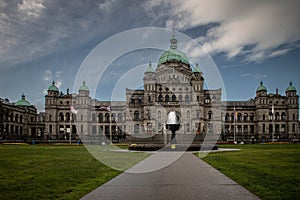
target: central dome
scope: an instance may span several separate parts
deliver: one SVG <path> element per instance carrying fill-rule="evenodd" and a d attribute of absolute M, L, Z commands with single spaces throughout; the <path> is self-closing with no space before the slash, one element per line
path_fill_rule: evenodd
<path fill-rule="evenodd" d="M 157 64 L 161 64 L 170 61 L 176 61 L 184 63 L 188 65 L 189 65 L 189 61 L 186 55 L 181 51 L 177 49 L 177 38 L 176 40 L 173 33 L 172 38 L 170 41 L 171 43 L 170 49 L 166 51 L 161 55 L 159 59 L 159 63 Z"/>

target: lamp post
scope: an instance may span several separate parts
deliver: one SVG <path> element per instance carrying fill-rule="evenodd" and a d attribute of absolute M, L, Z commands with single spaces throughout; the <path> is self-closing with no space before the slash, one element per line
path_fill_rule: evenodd
<path fill-rule="evenodd" d="M 72 140 L 71 142 L 71 135 L 72 129 L 71 131 L 72 123 L 72 112 L 70 115 L 70 121 L 69 125 L 70 123 L 69 134 L 69 142 L 71 145 Z"/>
<path fill-rule="evenodd" d="M 274 144 L 274 133 L 275 129 L 274 120 L 274 105 L 272 105 L 272 127 L 273 125 L 272 130 L 272 141 Z"/>

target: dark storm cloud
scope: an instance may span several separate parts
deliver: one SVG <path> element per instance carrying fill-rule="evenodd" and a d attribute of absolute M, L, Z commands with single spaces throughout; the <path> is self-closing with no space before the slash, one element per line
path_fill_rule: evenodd
<path fill-rule="evenodd" d="M 18 1 L 1 1 L 0 6 L 1 15 L 0 16 L 0 27 L 1 33 L 0 38 L 1 46 L 0 54 L 2 66 L 8 66 L 53 53 L 56 53 L 63 49 L 65 50 L 71 48 L 79 47 L 85 43 L 96 38 L 100 41 L 110 34 L 114 34 L 120 31 L 139 26 L 149 19 L 147 16 L 140 18 L 136 16 L 143 15 L 144 10 L 134 1 L 89 1 L 85 0 L 79 1 L 67 1 L 53 0 L 49 1 L 43 0 L 28 0 Z"/>

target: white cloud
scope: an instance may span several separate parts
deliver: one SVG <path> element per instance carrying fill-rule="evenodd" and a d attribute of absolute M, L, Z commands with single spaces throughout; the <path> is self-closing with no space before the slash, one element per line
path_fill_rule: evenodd
<path fill-rule="evenodd" d="M 46 70 L 45 70 L 43 75 L 41 79 L 45 81 L 47 85 L 51 84 L 52 81 L 56 81 L 55 82 L 56 87 L 60 88 L 62 84 L 62 77 L 63 71 L 58 71 L 52 72 L 52 71 L 48 69 Z M 44 92 L 46 91 L 45 89 Z"/>
<path fill-rule="evenodd" d="M 253 78 L 259 80 L 261 80 L 267 77 L 267 75 L 266 74 L 252 73 L 244 73 L 240 75 L 241 77 L 248 78 Z"/>
<path fill-rule="evenodd" d="M 99 3 L 98 8 L 99 6 L 100 11 L 109 12 L 110 12 L 113 7 L 113 5 L 115 1 L 113 0 L 106 0 L 106 1 Z"/>
<path fill-rule="evenodd" d="M 43 78 L 42 79 L 46 81 L 51 81 L 52 79 L 52 72 L 50 70 L 46 70 L 44 73 Z"/>
<path fill-rule="evenodd" d="M 154 10 L 158 8 L 165 10 L 164 18 L 166 27 L 184 30 L 208 24 L 217 24 L 214 27 L 209 29 L 204 37 L 199 36 L 204 48 L 209 52 L 213 53 L 224 52 L 230 58 L 240 55 L 244 56 L 246 61 L 256 62 L 268 58 L 284 54 L 296 47 L 300 39 L 300 18 L 298 10 L 300 3 L 298 0 L 281 1 L 267 1 L 269 0 L 253 1 L 227 0 L 228 1 L 198 0 L 187 0 L 183 1 L 177 0 L 170 1 L 164 0 L 153 0 L 145 5 L 146 10 L 153 15 Z M 288 44 L 288 48 L 282 46 Z"/>
<path fill-rule="evenodd" d="M 39 17 L 42 11 L 46 8 L 43 4 L 43 0 L 23 0 L 22 2 L 18 4 L 18 9 L 21 13 L 22 12 L 29 17 Z"/>

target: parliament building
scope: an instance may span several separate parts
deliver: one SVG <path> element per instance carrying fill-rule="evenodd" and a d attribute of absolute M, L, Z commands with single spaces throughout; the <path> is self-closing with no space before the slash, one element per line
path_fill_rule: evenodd
<path fill-rule="evenodd" d="M 135 90 L 126 89 L 126 101 L 99 101 L 90 97 L 88 86 L 84 81 L 77 94 L 70 94 L 67 90 L 67 94 L 60 93 L 54 82 L 48 89 L 48 93 L 45 97 L 45 133 L 48 138 L 63 139 L 68 139 L 71 131 L 71 138 L 86 137 L 95 139 L 103 137 L 121 139 L 129 135 L 134 135 L 146 137 L 157 134 L 171 134 L 165 127 L 169 111 L 175 111 L 180 123 L 180 128 L 176 134 L 220 134 L 219 141 L 241 141 L 245 142 L 295 140 L 299 140 L 299 97 L 295 88 L 291 82 L 288 86 L 284 95 L 279 94 L 277 89 L 275 94 L 268 93 L 266 86 L 261 81 L 256 90 L 256 97 L 247 101 L 221 101 L 221 89 L 204 89 L 204 75 L 198 66 L 192 66 L 187 56 L 177 48 L 177 39 L 173 36 L 170 41 L 170 49 L 164 52 L 160 57 L 156 69 L 150 63 L 143 76 L 144 88 Z M 70 111 L 71 104 L 76 110 L 76 114 Z"/>

